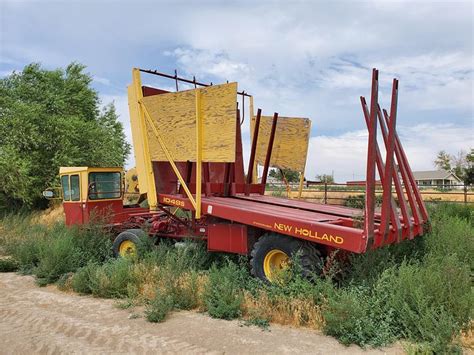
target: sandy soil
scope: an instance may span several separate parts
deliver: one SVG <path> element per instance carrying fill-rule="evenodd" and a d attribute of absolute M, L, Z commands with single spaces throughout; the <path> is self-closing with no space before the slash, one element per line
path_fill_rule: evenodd
<path fill-rule="evenodd" d="M 0 354 L 17 354 L 46 353 L 50 354 L 69 353 L 200 353 L 301 353 L 324 354 L 400 354 L 404 352 L 399 346 L 388 349 L 365 351 L 355 346 L 345 347 L 332 338 L 315 331 L 271 325 L 270 331 L 263 331 L 259 328 L 243 326 L 240 321 L 227 321 L 213 319 L 205 315 L 192 312 L 180 312 L 172 314 L 166 322 L 159 324 L 148 323 L 143 317 L 135 318 L 131 314 L 136 314 L 138 310 L 121 310 L 114 307 L 115 301 L 99 299 L 61 292 L 54 287 L 40 288 L 35 285 L 32 277 L 18 275 L 11 273 L 0 274 Z"/>

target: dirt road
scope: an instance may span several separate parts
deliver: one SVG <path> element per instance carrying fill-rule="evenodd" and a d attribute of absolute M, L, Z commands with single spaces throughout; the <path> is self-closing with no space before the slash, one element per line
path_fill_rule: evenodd
<path fill-rule="evenodd" d="M 263 331 L 259 328 L 243 326 L 240 321 L 227 321 L 213 319 L 205 315 L 192 312 L 175 312 L 165 323 L 153 324 L 142 318 L 131 318 L 132 310 L 121 310 L 114 307 L 115 301 L 99 299 L 61 292 L 54 287 L 40 288 L 35 285 L 32 277 L 18 275 L 11 273 L 0 274 L 0 354 L 63 353 L 181 353 L 302 353 L 323 354 L 346 353 L 356 354 L 381 353 L 399 354 L 403 351 L 399 348 L 391 348 L 387 351 L 374 350 L 364 351 L 356 346 L 346 347 L 340 344 L 334 339 L 311 330 L 297 329 L 272 325 L 269 331 Z"/>

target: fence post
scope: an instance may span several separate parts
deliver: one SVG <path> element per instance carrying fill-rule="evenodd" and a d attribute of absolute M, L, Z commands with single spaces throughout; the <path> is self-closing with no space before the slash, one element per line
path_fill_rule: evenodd
<path fill-rule="evenodd" d="M 465 183 L 463 188 L 464 192 L 464 202 L 466 205 L 468 201 L 467 200 L 467 186 Z"/>
<path fill-rule="evenodd" d="M 327 204 L 327 191 L 328 193 L 327 188 L 327 182 L 325 182 L 324 185 L 324 204 Z"/>

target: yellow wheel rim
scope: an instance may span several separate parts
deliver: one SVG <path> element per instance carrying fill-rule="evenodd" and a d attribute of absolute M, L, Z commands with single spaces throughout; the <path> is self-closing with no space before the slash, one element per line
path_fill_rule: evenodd
<path fill-rule="evenodd" d="M 290 260 L 289 256 L 284 252 L 278 249 L 273 249 L 267 253 L 264 259 L 264 271 L 266 278 L 270 281 L 280 272 L 285 269 L 288 265 Z"/>
<path fill-rule="evenodd" d="M 136 244 L 129 240 L 126 240 L 122 242 L 119 247 L 119 252 L 120 256 L 124 257 L 127 256 L 132 256 L 136 254 Z"/>

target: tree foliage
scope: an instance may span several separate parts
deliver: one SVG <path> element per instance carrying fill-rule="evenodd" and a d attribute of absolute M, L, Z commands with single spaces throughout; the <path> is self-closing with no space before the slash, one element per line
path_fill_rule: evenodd
<path fill-rule="evenodd" d="M 439 152 L 434 162 L 435 167 L 439 169 L 447 170 L 447 171 L 451 170 L 451 155 L 450 155 L 445 151 L 443 150 Z"/>
<path fill-rule="evenodd" d="M 269 171 L 269 176 L 278 179 L 279 181 L 283 181 L 285 180 L 285 178 L 288 183 L 298 182 L 299 180 L 299 172 L 291 170 L 292 169 L 273 169 Z"/>
<path fill-rule="evenodd" d="M 47 70 L 36 64 L 27 65 L 22 72 L 12 74 L 0 80 L 0 208 L 11 208 L 16 205 L 31 208 L 44 206 L 45 202 L 41 197 L 41 191 L 55 183 L 60 166 L 122 166 L 130 150 L 113 104 L 109 104 L 102 109 L 97 92 L 91 88 L 92 77 L 84 71 L 85 67 L 80 64 L 72 63 L 64 69 Z"/>
<path fill-rule="evenodd" d="M 316 179 L 324 183 L 326 183 L 330 184 L 334 183 L 334 177 L 331 175 L 326 174 L 322 174 L 320 175 L 316 175 Z"/>
<path fill-rule="evenodd" d="M 435 161 L 434 160 L 434 165 L 439 169 L 443 169 L 449 171 L 451 171 L 462 180 L 464 184 L 469 185 L 474 183 L 474 149 L 471 148 L 470 152 L 468 154 L 463 150 L 459 151 L 456 155 L 452 155 L 443 150 L 439 152 Z"/>

